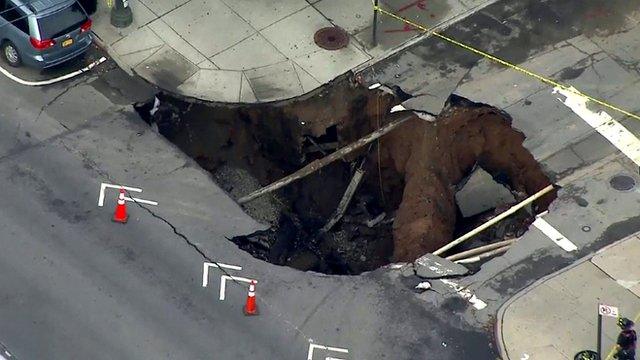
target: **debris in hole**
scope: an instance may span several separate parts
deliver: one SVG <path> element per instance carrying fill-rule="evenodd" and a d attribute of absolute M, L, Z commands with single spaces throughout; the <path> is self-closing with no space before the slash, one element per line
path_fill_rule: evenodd
<path fill-rule="evenodd" d="M 456 185 L 458 189 L 462 185 L 462 188 L 456 192 L 455 196 L 457 204 L 463 217 L 471 217 L 504 205 L 516 202 L 514 195 L 505 185 L 498 182 L 503 180 L 499 174 L 495 179 L 481 167 L 477 167 L 469 176 Z"/>
<path fill-rule="evenodd" d="M 269 229 L 230 240 L 256 257 L 275 264 L 333 274 L 357 274 L 394 262 L 411 262 L 451 241 L 455 235 L 510 206 L 506 204 L 465 218 L 456 200 L 456 193 L 477 168 L 481 168 L 509 189 L 514 199 L 534 193 L 549 184 L 539 165 L 522 145 L 524 135 L 511 128 L 511 117 L 496 108 L 452 95 L 437 118 L 427 114 L 418 115 L 410 111 L 389 112 L 402 101 L 401 92 L 382 86 L 371 91 L 347 75 L 301 98 L 277 103 L 250 105 L 217 105 L 181 100 L 165 94 L 158 94 L 154 104 L 140 104 L 137 108 L 141 116 L 212 174 L 220 186 L 236 199 L 242 198 L 263 186 L 280 180 L 306 166 L 312 170 L 282 188 L 247 201 L 243 206 L 250 215 L 269 224 Z M 521 211 L 500 230 L 484 233 L 467 246 L 487 243 L 525 232 L 535 213 L 546 209 L 555 196 L 554 192 L 538 199 L 528 211 Z M 404 121 L 384 136 L 342 154 L 321 168 L 315 166 L 322 160 L 399 120 Z M 148 111 L 158 103 L 153 115 Z M 461 252 L 465 247 L 452 249 Z"/>
<path fill-rule="evenodd" d="M 431 284 L 427 281 L 423 282 L 422 282 L 417 285 L 416 285 L 415 289 L 423 290 L 427 290 L 431 288 Z"/>
<path fill-rule="evenodd" d="M 413 276 L 416 275 L 415 270 L 415 269 L 412 263 L 407 263 L 400 268 L 400 272 L 402 276 L 407 277 Z"/>

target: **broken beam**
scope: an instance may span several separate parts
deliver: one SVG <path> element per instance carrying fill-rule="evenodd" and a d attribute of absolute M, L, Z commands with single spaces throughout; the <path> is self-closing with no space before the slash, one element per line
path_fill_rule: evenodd
<path fill-rule="evenodd" d="M 335 161 L 342 158 L 353 151 L 375 140 L 388 133 L 406 121 L 414 117 L 415 113 L 411 112 L 408 114 L 403 114 L 404 116 L 397 120 L 393 121 L 377 130 L 367 135 L 323 158 L 312 162 L 299 170 L 275 182 L 253 192 L 239 199 L 238 202 L 242 204 L 246 203 L 266 194 L 281 188 L 308 175 L 313 173 Z"/>
<path fill-rule="evenodd" d="M 355 192 L 364 175 L 364 170 L 361 168 L 357 168 L 352 178 L 336 210 L 330 219 L 320 231 L 323 233 L 328 231 L 343 217 L 344 213 L 348 207 Z"/>
<path fill-rule="evenodd" d="M 517 241 L 517 239 L 511 239 L 478 247 L 459 253 L 446 257 L 446 260 L 454 261 L 474 256 L 492 250 L 506 246 L 511 245 Z"/>
<path fill-rule="evenodd" d="M 446 245 L 433 252 L 434 255 L 439 255 L 446 251 L 467 240 L 502 220 L 551 191 L 555 189 L 554 185 L 551 184 L 536 193 L 518 204 L 514 206 L 471 231 Z"/>

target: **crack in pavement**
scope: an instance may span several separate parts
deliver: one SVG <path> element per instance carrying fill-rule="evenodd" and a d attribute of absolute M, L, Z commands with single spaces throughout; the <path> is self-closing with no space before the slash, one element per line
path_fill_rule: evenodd
<path fill-rule="evenodd" d="M 184 234 L 179 231 L 177 227 L 168 220 L 157 214 L 153 210 L 134 200 L 131 200 L 137 205 L 148 212 L 153 217 L 159 220 L 169 226 L 174 234 L 183 240 L 186 244 L 192 248 L 201 256 L 206 260 L 217 265 L 219 270 L 225 275 L 229 277 L 235 283 L 242 286 L 246 286 L 243 283 L 237 280 L 231 275 L 217 262 L 213 260 L 201 249 Z M 117 184 L 119 183 L 103 170 L 99 168 L 97 164 L 81 151 L 73 149 L 62 141 L 61 145 L 71 153 L 76 154 L 82 158 L 91 169 L 112 183 Z M 278 311 L 276 307 L 272 305 L 262 297 L 260 301 L 265 305 L 274 310 L 274 315 L 289 327 L 293 329 L 304 338 L 309 341 L 312 341 L 312 338 L 306 334 L 297 326 L 285 318 L 282 312 Z M 133 195 L 126 190 L 124 191 L 129 197 L 133 199 Z"/>
<path fill-rule="evenodd" d="M 38 122 L 41 116 L 45 110 L 47 108 L 53 104 L 63 96 L 67 94 L 71 90 L 81 85 L 87 84 L 91 77 L 85 77 L 84 79 L 72 85 L 65 88 L 65 89 L 55 96 L 48 102 L 41 107 L 39 112 L 34 122 Z M 59 121 L 56 121 L 67 130 L 70 130 L 67 126 Z"/>

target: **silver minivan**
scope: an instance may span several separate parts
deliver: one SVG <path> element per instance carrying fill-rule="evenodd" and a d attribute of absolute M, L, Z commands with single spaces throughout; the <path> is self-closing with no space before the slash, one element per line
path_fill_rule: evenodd
<path fill-rule="evenodd" d="M 84 53 L 92 43 L 91 28 L 91 20 L 80 4 L 75 0 L 0 0 L 0 47 L 3 57 L 9 65 L 18 67 L 23 64 L 41 69 L 57 65 Z"/>

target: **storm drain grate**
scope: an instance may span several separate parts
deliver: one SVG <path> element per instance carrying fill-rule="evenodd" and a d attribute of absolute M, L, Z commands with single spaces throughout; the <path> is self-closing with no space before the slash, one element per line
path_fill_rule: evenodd
<path fill-rule="evenodd" d="M 322 48 L 328 50 L 337 50 L 343 48 L 347 46 L 349 42 L 349 37 L 346 31 L 341 28 L 337 27 L 326 27 L 317 31 L 314 36 L 314 40 L 317 45 Z"/>
<path fill-rule="evenodd" d="M 629 191 L 634 189 L 636 185 L 635 179 L 627 175 L 616 175 L 610 179 L 610 186 L 614 189 L 620 191 Z"/>

